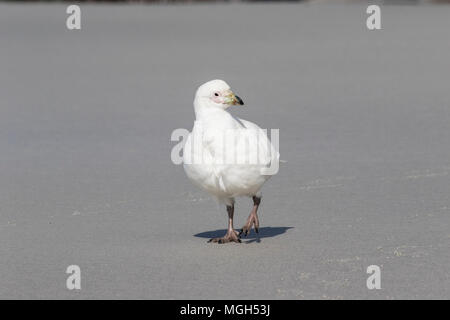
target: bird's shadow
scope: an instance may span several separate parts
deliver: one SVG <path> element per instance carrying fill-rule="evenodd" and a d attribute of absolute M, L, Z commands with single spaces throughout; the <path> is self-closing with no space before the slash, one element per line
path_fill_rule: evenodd
<path fill-rule="evenodd" d="M 259 229 L 259 233 L 257 233 L 252 229 L 250 233 L 246 236 L 242 235 L 240 239 L 245 241 L 245 243 L 260 242 L 262 238 L 274 237 L 282 234 L 293 228 L 294 227 L 263 227 Z M 223 229 L 218 229 L 220 230 L 208 231 L 200 233 L 193 235 L 196 237 L 209 239 L 222 237 L 226 234 L 227 230 Z"/>

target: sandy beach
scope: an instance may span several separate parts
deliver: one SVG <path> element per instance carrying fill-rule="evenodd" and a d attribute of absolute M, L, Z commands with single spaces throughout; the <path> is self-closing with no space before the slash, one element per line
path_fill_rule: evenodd
<path fill-rule="evenodd" d="M 0 4 L 0 299 L 388 299 L 450 299 L 450 58 L 450 6 L 382 6 L 382 30 L 367 31 L 365 5 L 285 4 L 146 5 L 82 5 L 82 30 L 67 31 L 65 4 Z M 215 200 L 191 184 L 181 167 L 171 163 L 171 132 L 178 128 L 192 129 L 194 118 L 192 103 L 197 86 L 216 77 L 227 81 L 247 105 L 230 111 L 237 116 L 259 124 L 263 128 L 280 130 L 281 171 L 264 185 L 260 214 L 261 232 L 258 238 L 253 232 L 239 244 L 213 245 L 206 240 L 224 234 L 227 221 L 225 208 L 218 206 Z M 75 264 L 81 267 L 81 290 L 66 289 L 66 267 Z M 381 269 L 381 290 L 367 290 L 367 266 L 378 265 Z M 238 199 L 235 214 L 237 228 L 243 225 L 252 205 L 251 199 Z"/>

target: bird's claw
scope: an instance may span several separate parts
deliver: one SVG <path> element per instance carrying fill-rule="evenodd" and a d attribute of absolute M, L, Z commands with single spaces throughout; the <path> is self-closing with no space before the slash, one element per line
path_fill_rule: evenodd
<path fill-rule="evenodd" d="M 233 230 L 232 232 L 228 231 L 227 233 L 224 237 L 220 238 L 213 238 L 208 241 L 208 243 L 215 243 L 222 244 L 232 242 L 240 243 L 242 242 L 240 238 L 240 233 L 237 233 L 239 232 Z"/>
<path fill-rule="evenodd" d="M 240 235 L 244 234 L 242 235 L 247 236 L 250 232 L 252 227 L 252 225 L 256 233 L 259 233 L 259 222 L 258 218 L 256 214 L 251 214 L 248 219 L 247 222 L 241 230 L 239 234 Z"/>

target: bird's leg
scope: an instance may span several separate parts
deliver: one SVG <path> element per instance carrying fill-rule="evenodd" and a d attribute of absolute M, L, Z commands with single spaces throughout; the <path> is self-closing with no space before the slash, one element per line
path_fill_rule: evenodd
<path fill-rule="evenodd" d="M 252 210 L 248 218 L 246 223 L 242 229 L 239 234 L 243 234 L 242 233 L 246 236 L 248 235 L 253 225 L 256 233 L 259 233 L 259 221 L 257 213 L 257 211 L 261 201 L 261 197 L 253 196 L 253 201 L 254 205 Z"/>
<path fill-rule="evenodd" d="M 227 206 L 228 218 L 228 228 L 227 232 L 225 236 L 221 238 L 214 238 L 209 240 L 208 242 L 213 242 L 223 244 L 221 243 L 235 242 L 240 243 L 241 241 L 238 232 L 234 230 L 233 225 L 234 205 L 234 204 L 230 206 Z"/>

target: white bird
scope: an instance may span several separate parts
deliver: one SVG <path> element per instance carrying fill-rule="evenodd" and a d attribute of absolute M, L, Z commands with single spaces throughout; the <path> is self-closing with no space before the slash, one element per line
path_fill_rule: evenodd
<path fill-rule="evenodd" d="M 244 105 L 243 101 L 230 90 L 230 86 L 222 80 L 212 80 L 200 86 L 195 94 L 194 105 L 196 119 L 192 131 L 187 138 L 183 151 L 183 164 L 186 174 L 196 185 L 213 195 L 222 203 L 226 205 L 228 216 L 228 231 L 224 237 L 211 239 L 209 242 L 225 243 L 230 242 L 241 242 L 240 238 L 241 234 L 247 235 L 253 226 L 257 234 L 259 230 L 259 221 L 257 212 L 261 199 L 261 194 L 260 190 L 264 183 L 274 173 L 268 173 L 268 169 L 274 162 L 278 163 L 279 155 L 269 140 L 265 131 L 253 123 L 233 116 L 226 109 L 233 105 Z M 247 196 L 252 197 L 254 206 L 241 232 L 235 231 L 233 225 L 234 205 L 236 196 Z"/>

